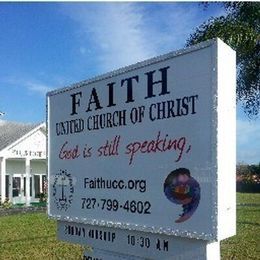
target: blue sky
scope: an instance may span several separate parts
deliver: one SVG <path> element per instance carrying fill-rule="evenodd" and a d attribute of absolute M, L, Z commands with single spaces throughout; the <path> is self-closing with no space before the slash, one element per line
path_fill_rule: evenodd
<path fill-rule="evenodd" d="M 0 118 L 7 120 L 25 122 L 40 122 L 45 120 L 45 94 L 49 90 L 66 86 L 73 83 L 99 75 L 105 72 L 171 51 L 183 48 L 186 40 L 196 27 L 210 17 L 224 14 L 222 7 L 217 4 L 213 4 L 206 10 L 197 3 L 75 3 L 6 3 L 0 2 L 0 9 L 0 110 L 6 113 Z M 249 121 L 238 105 L 237 126 L 237 158 L 238 162 L 255 163 L 260 163 L 259 149 L 260 145 L 260 120 Z"/>

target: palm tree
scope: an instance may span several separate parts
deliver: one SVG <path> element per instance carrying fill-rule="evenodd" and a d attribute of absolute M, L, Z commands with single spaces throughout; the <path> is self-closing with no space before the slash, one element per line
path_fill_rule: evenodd
<path fill-rule="evenodd" d="M 225 2 L 219 4 L 223 5 L 227 14 L 219 17 L 212 18 L 200 25 L 190 37 L 187 41 L 186 46 L 192 45 L 208 39 L 219 37 L 220 38 L 234 49 L 237 53 L 237 101 L 241 101 L 245 112 L 250 118 L 257 117 L 260 113 L 260 2 Z M 205 6 L 209 5 L 211 3 L 206 3 Z"/>

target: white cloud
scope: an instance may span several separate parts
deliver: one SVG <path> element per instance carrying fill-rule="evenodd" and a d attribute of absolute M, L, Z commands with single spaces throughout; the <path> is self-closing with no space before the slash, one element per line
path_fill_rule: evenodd
<path fill-rule="evenodd" d="M 92 66 L 94 61 L 100 72 L 108 71 L 117 68 L 135 63 L 139 61 L 183 47 L 187 38 L 194 28 L 209 17 L 209 13 L 205 12 L 196 4 L 184 3 L 99 3 L 84 3 L 86 4 L 68 5 L 63 5 L 63 9 L 64 13 L 74 20 L 78 29 L 80 41 L 80 51 L 84 59 L 88 59 Z M 90 47 L 92 51 L 87 56 L 86 54 Z M 216 9 L 216 15 L 220 15 L 220 10 Z M 211 9 L 211 15 L 213 14 Z"/>
<path fill-rule="evenodd" d="M 52 89 L 52 88 L 44 84 L 40 83 L 33 82 L 29 81 L 25 82 L 24 84 L 27 88 L 28 90 L 32 92 L 36 92 L 42 95 L 46 95 L 46 93 Z"/>
<path fill-rule="evenodd" d="M 199 18 L 199 12 L 197 8 L 188 4 L 181 4 L 176 3 L 166 4 L 156 4 L 159 6 L 153 12 L 146 17 L 147 29 L 149 31 L 149 35 L 153 43 L 156 47 L 156 52 L 160 54 L 169 51 L 176 50 L 176 48 L 183 48 L 186 40 L 192 31 L 195 24 L 199 24 L 198 20 Z M 151 25 L 150 27 L 147 25 Z"/>
<path fill-rule="evenodd" d="M 37 94 L 44 95 L 45 96 L 47 92 L 53 89 L 53 88 L 46 84 L 39 81 L 40 80 L 29 79 L 25 79 L 13 77 L 8 77 L 10 78 L 1 79 L 2 82 L 9 84 L 13 86 L 26 88 L 31 94 L 35 93 Z"/>
<path fill-rule="evenodd" d="M 92 49 L 95 49 L 95 60 L 101 65 L 100 70 L 110 70 L 137 62 L 152 56 L 154 52 L 153 47 L 145 36 L 143 30 L 143 15 L 141 9 L 134 4 L 130 3 L 107 3 L 97 4 L 89 3 L 87 4 L 73 5 L 66 9 L 66 13 L 79 24 L 81 32 L 83 32 L 82 42 L 90 42 Z M 81 46 L 79 51 L 83 54 L 86 54 L 86 50 L 90 48 L 87 46 Z"/>

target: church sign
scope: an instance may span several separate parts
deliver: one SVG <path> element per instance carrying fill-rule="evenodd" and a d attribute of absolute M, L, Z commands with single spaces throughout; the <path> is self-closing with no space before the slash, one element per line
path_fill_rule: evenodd
<path fill-rule="evenodd" d="M 196 46 L 148 60 L 71 86 L 71 87 L 47 93 L 48 117 L 48 134 L 49 216 L 58 220 L 81 224 L 107 228 L 113 228 L 188 238 L 195 238 L 207 241 L 218 241 L 235 234 L 235 65 L 235 52 L 218 39 L 202 43 Z"/>

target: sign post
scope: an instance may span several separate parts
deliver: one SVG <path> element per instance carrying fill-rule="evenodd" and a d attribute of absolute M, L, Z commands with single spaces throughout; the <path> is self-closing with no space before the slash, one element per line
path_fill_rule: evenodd
<path fill-rule="evenodd" d="M 59 240 L 65 241 L 77 244 L 88 245 L 94 249 L 90 251 L 88 249 L 85 253 L 92 257 L 99 257 L 96 255 L 99 248 L 103 252 L 116 252 L 117 257 L 125 257 L 126 255 L 133 258 L 142 259 L 189 259 L 194 258 L 201 259 L 213 259 L 211 258 L 206 258 L 207 254 L 214 252 L 214 259 L 219 259 L 219 242 L 215 242 L 196 239 L 192 239 L 166 235 L 129 230 L 104 227 L 99 227 L 91 225 L 61 221 L 58 221 L 58 229 L 57 234 Z"/>
<path fill-rule="evenodd" d="M 127 255 L 156 259 L 158 248 L 151 247 L 159 238 L 168 242 L 168 251 L 159 255 L 165 259 L 189 259 L 185 254 L 201 254 L 203 259 L 209 259 L 210 253 L 219 258 L 219 241 L 235 234 L 236 219 L 235 206 L 235 75 L 235 52 L 220 40 L 216 39 L 185 49 L 142 62 L 60 90 L 47 93 L 48 119 L 48 134 L 49 216 L 58 220 L 58 237 L 63 240 L 84 244 L 88 243 L 101 254 L 105 250 Z"/>

